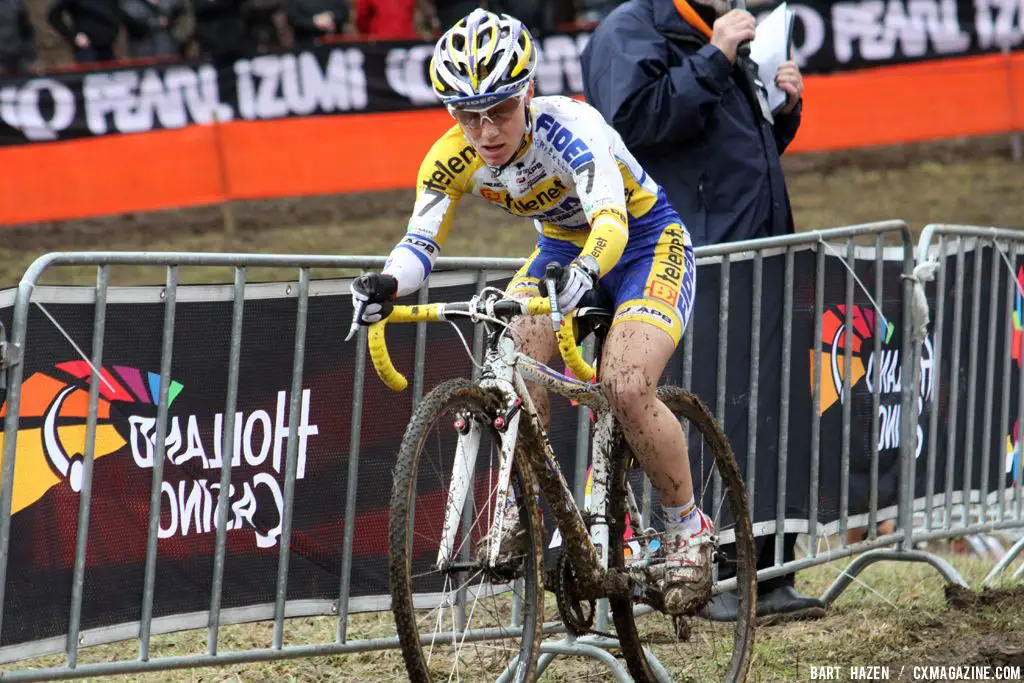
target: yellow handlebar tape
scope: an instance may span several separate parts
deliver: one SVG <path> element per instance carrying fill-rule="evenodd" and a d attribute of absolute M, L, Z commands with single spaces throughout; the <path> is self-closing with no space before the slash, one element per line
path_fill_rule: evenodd
<path fill-rule="evenodd" d="M 550 299 L 546 297 L 532 297 L 526 300 L 527 308 L 528 315 L 545 315 L 551 313 Z"/>
<path fill-rule="evenodd" d="M 368 329 L 368 346 L 372 362 L 377 373 L 386 386 L 394 391 L 402 391 L 408 387 L 407 378 L 394 367 L 387 348 L 385 334 L 385 327 L 388 322 L 428 322 L 442 320 L 443 304 L 409 306 L 395 306 L 390 316 L 384 320 L 370 325 Z M 595 369 L 584 360 L 579 352 L 573 330 L 573 317 L 571 313 L 565 317 L 557 334 L 557 338 L 560 352 L 567 365 L 580 380 L 589 381 L 596 375 Z M 550 300 L 544 297 L 534 297 L 527 300 L 527 310 L 530 315 L 544 315 L 550 313 Z"/>
<path fill-rule="evenodd" d="M 442 320 L 441 313 L 443 304 L 423 304 L 425 305 L 395 306 L 392 313 L 388 316 L 387 321 L 392 322 L 406 323 L 421 322 L 434 322 Z"/>
<path fill-rule="evenodd" d="M 369 325 L 368 334 L 368 345 L 372 361 L 376 372 L 387 387 L 394 391 L 403 391 L 408 385 L 407 378 L 395 368 L 392 362 L 386 345 L 385 328 L 388 320 L 386 319 Z"/>
<path fill-rule="evenodd" d="M 571 312 L 565 316 L 556 335 L 560 352 L 567 366 L 572 370 L 576 377 L 583 381 L 591 381 L 596 375 L 595 369 L 585 361 L 580 353 L 574 334 L 573 323 L 574 314 Z"/>

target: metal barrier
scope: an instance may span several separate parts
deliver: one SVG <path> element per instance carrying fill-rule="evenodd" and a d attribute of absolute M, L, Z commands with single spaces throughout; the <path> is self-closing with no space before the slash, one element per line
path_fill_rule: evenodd
<path fill-rule="evenodd" d="M 935 329 L 944 329 L 946 287 L 950 277 L 955 277 L 952 359 L 959 360 L 962 352 L 961 328 L 965 291 L 965 254 L 969 249 L 977 255 L 973 272 L 970 335 L 967 347 L 969 361 L 965 434 L 970 436 L 976 428 L 976 405 L 981 381 L 986 389 L 981 433 L 1014 436 L 1010 426 L 1011 378 L 1014 359 L 1020 367 L 1023 358 L 1018 347 L 1007 354 L 1006 346 L 1019 345 L 1020 303 L 1024 296 L 1024 281 L 1016 271 L 1024 250 L 1024 232 L 990 227 L 936 224 L 926 226 L 919 239 L 915 272 L 915 357 L 921 359 L 929 311 L 926 305 L 926 283 L 936 280 Z M 934 429 L 928 446 L 927 493 L 920 506 L 924 522 L 912 530 L 914 542 L 936 538 L 987 533 L 1024 526 L 1024 491 L 1020 464 L 1021 434 L 1010 453 L 982 451 L 980 487 L 972 488 L 975 439 L 968 438 L 964 456 L 965 497 L 953 493 L 953 467 L 947 469 L 944 488 L 935 481 L 935 455 L 937 435 Z M 980 320 L 982 313 L 979 302 L 982 280 L 983 251 L 990 248 L 988 327 L 984 351 L 985 377 L 978 379 Z M 997 340 L 1001 331 L 1005 336 L 998 428 L 994 424 L 994 382 L 996 378 Z M 950 374 L 950 414 L 955 416 L 947 436 L 949 445 L 957 438 L 957 400 L 961 394 L 958 371 Z M 1010 548 L 983 581 L 989 586 L 1024 549 L 1024 538 Z M 1013 468 L 1015 492 L 1006 488 L 1005 470 L 997 470 L 998 487 L 990 492 L 989 466 Z M 1024 427 L 1024 381 L 1018 372 L 1017 424 Z M 1004 317 L 1007 322 L 1000 330 L 998 325 L 999 291 L 1005 283 Z M 942 360 L 942 339 L 937 337 L 933 361 L 937 366 Z M 950 254 L 956 258 L 956 273 L 951 276 L 947 273 Z M 1013 574 L 1014 580 L 1024 576 L 1024 565 Z M 942 373 L 936 374 L 936 382 L 942 382 Z M 938 405 L 938 390 L 932 408 Z"/>
<path fill-rule="evenodd" d="M 365 386 L 365 341 L 359 345 L 352 394 L 353 406 L 344 534 L 335 643 L 283 646 L 284 617 L 305 613 L 286 601 L 296 470 L 297 420 L 290 420 L 286 446 L 285 505 L 273 616 L 273 642 L 270 648 L 225 653 L 217 651 L 220 624 L 248 620 L 239 612 L 221 607 L 226 542 L 227 496 L 218 500 L 216 550 L 208 613 L 192 616 L 208 623 L 208 653 L 151 659 L 148 646 L 153 632 L 181 630 L 183 622 L 171 618 L 153 619 L 153 603 L 161 482 L 168 423 L 168 382 L 173 348 L 179 266 L 235 268 L 231 342 L 224 434 L 232 434 L 236 404 L 247 267 L 290 267 L 299 269 L 290 415 L 299 410 L 312 268 L 381 268 L 384 258 L 222 254 L 64 253 L 43 256 L 30 267 L 18 288 L 10 343 L 3 346 L 8 390 L 0 506 L 0 616 L 2 620 L 10 545 L 11 506 L 23 368 L 16 358 L 25 347 L 28 315 L 36 282 L 48 268 L 70 265 L 97 266 L 86 447 L 82 467 L 71 615 L 63 648 L 68 658 L 66 667 L 8 672 L 1 677 L 13 680 L 36 680 L 221 665 L 399 647 L 397 638 L 349 640 L 347 632 L 356 492 L 359 478 L 359 438 Z M 927 309 L 923 282 L 930 237 L 951 234 L 1009 242 L 1024 238 L 1008 231 L 930 227 L 923 233 L 916 271 L 910 231 L 903 221 L 888 221 L 696 249 L 698 262 L 720 264 L 718 369 L 714 413 L 721 422 L 727 419 L 727 328 L 730 318 L 730 268 L 741 261 L 752 260 L 752 292 L 761 292 L 765 259 L 777 255 L 784 259 L 780 384 L 782 397 L 777 434 L 778 451 L 774 519 L 755 525 L 755 533 L 776 538 L 774 565 L 757 573 L 762 580 L 860 553 L 822 597 L 832 602 L 864 566 L 881 559 L 927 562 L 949 581 L 966 585 L 954 568 L 939 556 L 915 549 L 915 542 L 986 530 L 1024 526 L 1018 492 L 1017 516 L 990 518 L 987 505 L 970 505 L 970 515 L 980 515 L 978 523 L 950 524 L 951 515 L 960 503 L 950 494 L 943 501 L 946 516 L 941 529 L 929 525 L 933 486 L 925 500 L 915 506 L 914 485 L 916 462 L 913 438 L 918 418 L 918 386 Z M 166 267 L 160 385 L 142 613 L 138 628 L 140 660 L 78 665 L 79 643 L 105 642 L 101 635 L 83 639 L 81 618 L 99 389 L 110 266 L 141 264 Z M 880 360 L 873 364 L 871 444 L 870 505 L 866 515 L 850 515 L 851 372 L 842 377 L 842 449 L 838 456 L 841 479 L 837 522 L 819 523 L 819 482 L 822 463 L 838 455 L 822 451 L 822 318 L 825 313 L 826 255 L 830 250 L 846 268 L 843 367 L 851 368 L 854 330 L 854 302 L 859 287 L 877 309 L 884 287 L 883 272 L 887 238 L 898 243 L 893 252 L 900 263 L 902 322 L 900 412 L 899 488 L 896 508 L 879 506 Z M 791 389 L 796 258 L 803 251 L 813 251 L 815 258 L 810 432 L 809 509 L 804 520 L 787 515 L 787 468 L 791 446 Z M 747 422 L 747 485 L 752 505 L 767 488 L 757 480 L 758 393 L 762 390 L 760 359 L 761 296 L 752 297 Z M 493 271 L 512 272 L 524 262 L 520 259 L 441 259 L 436 270 L 459 269 L 473 273 L 480 287 Z M 417 330 L 412 388 L 414 405 L 423 394 L 427 328 L 422 323 Z M 576 491 L 582 503 L 587 457 L 587 415 L 581 407 L 576 452 Z M 806 557 L 783 563 L 784 535 L 805 532 L 812 540 Z M 858 246 L 873 248 L 875 283 L 869 291 L 855 274 Z M 694 378 L 694 335 L 686 334 L 680 351 L 684 386 Z M 231 438 L 225 438 L 221 486 L 230 481 Z M 565 644 L 547 644 L 549 653 L 599 655 Z M 889 517 L 898 521 L 895 533 L 878 535 L 877 523 Z M 847 531 L 866 525 L 866 540 L 848 543 Z M 928 466 L 934 466 L 936 433 L 932 429 Z M 997 569 L 1001 571 L 1024 546 L 1022 540 Z M 650 518 L 650 485 L 645 486 L 645 521 Z M 881 356 L 882 336 L 874 335 L 874 358 Z M 472 347 L 479 354 L 483 338 L 478 329 Z M 924 514 L 924 527 L 915 530 L 915 512 Z M 1003 394 L 1003 425 L 1009 405 L 1007 387 Z M 839 539 L 820 550 L 817 544 L 837 534 Z M 548 624 L 545 633 L 559 633 L 558 624 Z M 984 424 L 991 427 L 991 410 L 985 410 Z M 419 301 L 428 301 L 429 289 L 423 288 Z M 958 281 L 958 307 L 962 302 L 962 281 Z M 134 636 L 122 628 L 119 640 Z M 1024 414 L 1024 382 L 1019 410 Z"/>

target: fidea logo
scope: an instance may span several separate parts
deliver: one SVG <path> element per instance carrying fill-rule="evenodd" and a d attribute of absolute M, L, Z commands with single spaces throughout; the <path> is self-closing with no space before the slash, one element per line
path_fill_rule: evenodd
<path fill-rule="evenodd" d="M 65 483 L 75 492 L 81 491 L 91 368 L 84 360 L 57 364 L 54 369 L 70 378 L 65 380 L 38 371 L 23 383 L 15 468 L 12 515 L 38 502 L 51 489 Z M 276 546 L 283 517 L 283 494 L 281 484 L 287 435 L 287 391 L 278 391 L 273 416 L 265 409 L 236 413 L 233 440 L 232 474 L 227 530 L 253 529 L 259 548 Z M 216 532 L 216 511 L 220 495 L 220 471 L 222 467 L 223 413 L 212 415 L 170 415 L 165 446 L 165 480 L 161 487 L 160 538 Z M 97 418 L 95 460 L 119 453 L 128 444 L 136 467 L 147 470 L 153 468 L 156 446 L 157 404 L 161 388 L 159 374 L 124 366 L 102 367 Z M 297 480 L 305 479 L 308 439 L 318 434 L 318 426 L 309 422 L 311 390 L 303 390 L 297 428 Z M 274 504 L 278 522 L 273 528 L 254 522 L 259 504 Z M 185 389 L 181 382 L 171 381 L 168 387 L 168 403 L 171 408 Z M 188 468 L 188 474 L 180 478 L 172 476 L 169 467 Z M 147 499 L 148 489 L 125 493 Z M 213 422 L 212 434 L 199 428 Z M 208 476 L 196 476 L 197 469 Z"/>

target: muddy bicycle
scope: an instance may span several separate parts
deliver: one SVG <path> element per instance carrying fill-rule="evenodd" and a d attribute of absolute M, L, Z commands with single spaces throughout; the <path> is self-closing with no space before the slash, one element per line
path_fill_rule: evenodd
<path fill-rule="evenodd" d="M 741 603 L 737 621 L 723 625 L 702 618 L 698 609 L 651 626 L 641 612 L 662 609 L 657 530 L 641 527 L 642 517 L 634 491 L 640 470 L 603 396 L 577 346 L 576 334 L 594 333 L 597 359 L 613 313 L 602 306 L 584 306 L 561 319 L 550 298 L 508 299 L 500 289 L 487 288 L 469 301 L 396 307 L 388 318 L 369 327 L 369 350 L 377 373 L 388 387 L 401 391 L 408 383 L 391 363 L 384 336 L 386 323 L 465 320 L 485 326 L 485 351 L 479 380 L 455 379 L 442 382 L 420 401 L 411 418 L 396 459 L 390 508 L 389 567 L 392 607 L 407 673 L 412 681 L 502 679 L 521 683 L 537 679 L 542 636 L 563 629 L 576 636 L 594 632 L 595 601 L 607 597 L 615 628 L 616 647 L 636 682 L 659 680 L 658 665 L 649 652 L 667 646 L 677 653 L 670 664 L 695 680 L 745 681 L 753 641 L 755 584 L 752 532 L 743 480 L 727 439 L 704 405 L 692 394 L 677 387 L 659 387 L 658 397 L 678 416 L 690 438 L 691 467 L 699 502 L 713 519 L 720 539 L 735 542 L 735 578 L 715 588 L 734 587 Z M 582 511 L 565 480 L 527 390 L 527 380 L 590 408 L 594 416 L 591 505 Z M 516 351 L 508 323 L 521 315 L 552 315 L 562 357 L 575 375 L 574 379 Z M 561 624 L 545 624 L 546 591 L 551 593 Z M 551 520 L 561 543 L 545 572 Z"/>

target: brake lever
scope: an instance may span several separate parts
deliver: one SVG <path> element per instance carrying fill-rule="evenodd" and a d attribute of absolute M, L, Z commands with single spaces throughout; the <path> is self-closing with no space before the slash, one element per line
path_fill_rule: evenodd
<path fill-rule="evenodd" d="M 352 321 L 349 332 L 344 341 L 345 342 L 349 341 L 357 334 L 360 327 L 360 321 L 367 302 L 363 300 L 358 300 L 354 308 Z"/>
<path fill-rule="evenodd" d="M 562 316 L 557 304 L 556 281 L 554 278 L 546 278 L 546 284 L 551 311 L 550 314 L 554 331 L 558 332 L 562 322 Z"/>

